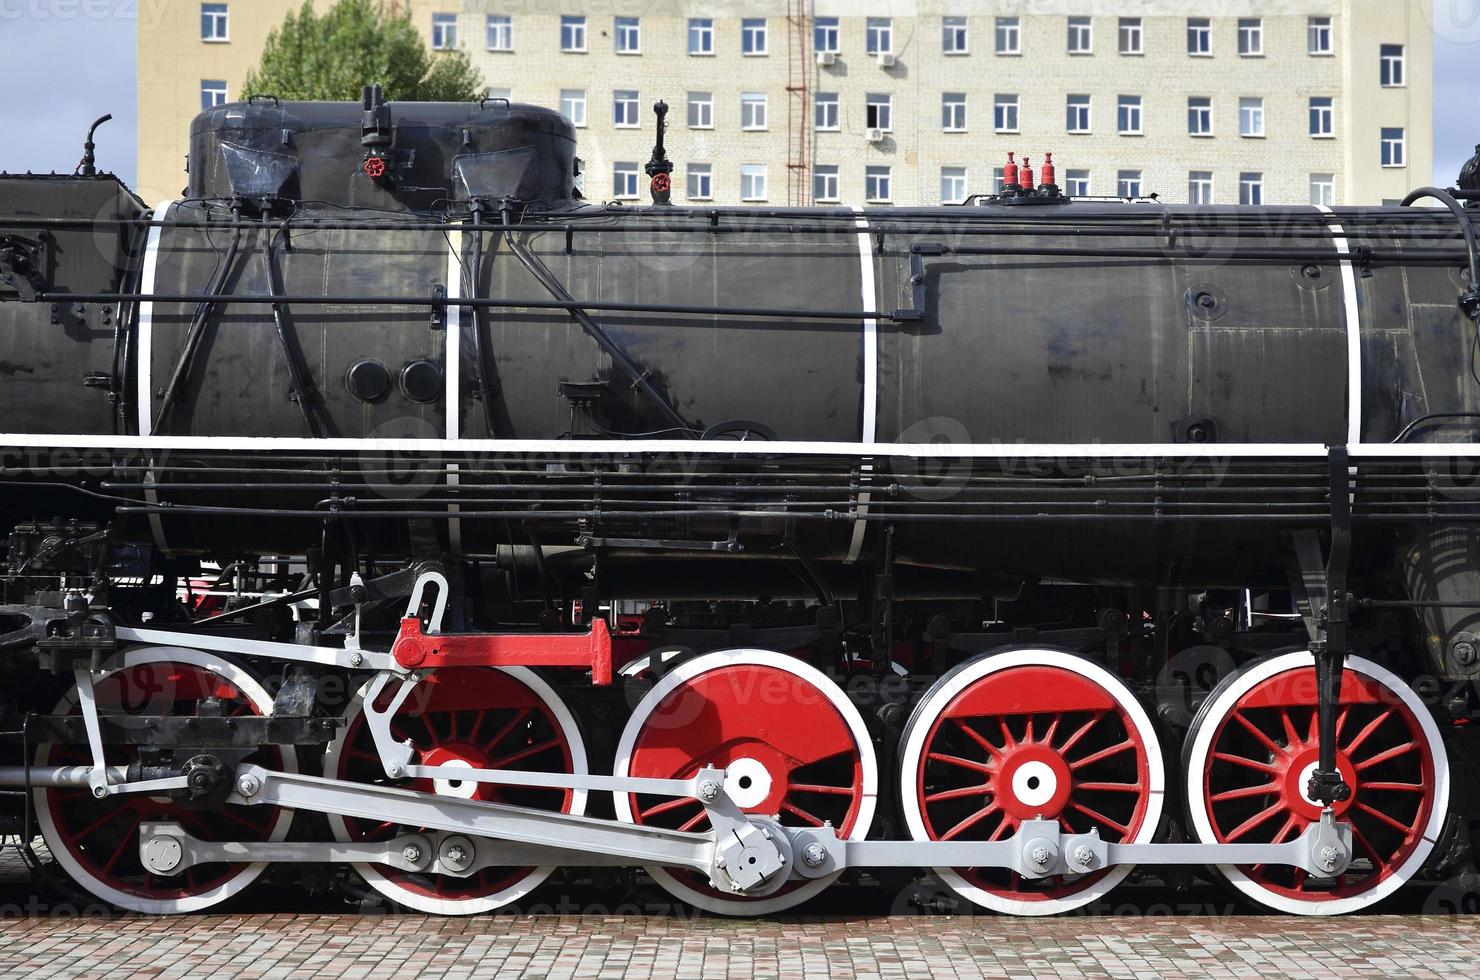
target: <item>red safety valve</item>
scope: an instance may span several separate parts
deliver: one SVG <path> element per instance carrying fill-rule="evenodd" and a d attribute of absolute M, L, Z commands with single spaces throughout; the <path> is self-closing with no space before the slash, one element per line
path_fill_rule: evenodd
<path fill-rule="evenodd" d="M 1018 166 L 1014 161 L 1014 153 L 1009 151 L 1007 155 L 1007 162 L 1003 169 L 1003 186 L 1008 187 L 1015 186 L 1018 181 Z"/>
<path fill-rule="evenodd" d="M 1043 185 L 1054 185 L 1056 174 L 1054 165 L 1052 161 L 1052 152 L 1044 153 L 1044 161 L 1040 169 L 1040 180 Z"/>
<path fill-rule="evenodd" d="M 403 619 L 391 652 L 398 664 L 407 669 L 478 666 L 567 667 L 590 669 L 593 684 L 610 685 L 613 675 L 611 634 L 605 619 L 593 619 L 589 633 L 530 634 L 526 633 L 496 634 L 426 634 L 416 616 Z"/>
<path fill-rule="evenodd" d="M 1022 165 L 1019 171 L 1019 185 L 1021 189 L 1030 190 L 1034 189 L 1034 172 L 1030 165 L 1030 159 L 1025 157 Z"/>

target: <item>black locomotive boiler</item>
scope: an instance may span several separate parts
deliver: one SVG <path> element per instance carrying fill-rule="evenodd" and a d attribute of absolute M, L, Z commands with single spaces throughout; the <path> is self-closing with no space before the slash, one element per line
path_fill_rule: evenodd
<path fill-rule="evenodd" d="M 768 914 L 799 904 L 840 878 L 930 867 L 963 899 L 999 911 L 1040 915 L 1093 904 L 1129 875 L 1207 867 L 1252 901 L 1287 912 L 1336 913 L 1369 907 L 1410 882 L 1462 871 L 1480 814 L 1480 550 L 1477 188 L 1422 189 L 1401 207 L 1183 207 L 1152 200 L 1068 199 L 1046 175 L 957 207 L 863 209 L 672 206 L 660 111 L 648 206 L 589 203 L 582 195 L 573 127 L 559 114 L 523 104 L 387 104 L 369 89 L 362 105 L 253 99 L 206 110 L 192 124 L 188 190 L 151 208 L 109 175 L 0 176 L 0 509 L 7 526 L 0 627 L 4 816 L 22 839 L 44 838 L 37 868 L 128 910 L 183 913 L 227 901 L 265 873 L 363 884 L 402 906 L 449 914 L 501 909 L 557 873 L 572 882 L 596 867 L 638 868 L 682 900 L 725 914 Z"/>

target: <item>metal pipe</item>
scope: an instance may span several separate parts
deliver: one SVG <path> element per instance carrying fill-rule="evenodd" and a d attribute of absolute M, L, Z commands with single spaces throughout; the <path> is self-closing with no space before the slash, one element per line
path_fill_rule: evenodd
<path fill-rule="evenodd" d="M 0 766 L 0 785 L 19 786 L 29 785 L 48 787 L 88 787 L 93 767 L 85 765 L 55 767 L 35 766 Z M 127 767 L 108 766 L 109 783 L 121 783 L 127 781 Z"/>

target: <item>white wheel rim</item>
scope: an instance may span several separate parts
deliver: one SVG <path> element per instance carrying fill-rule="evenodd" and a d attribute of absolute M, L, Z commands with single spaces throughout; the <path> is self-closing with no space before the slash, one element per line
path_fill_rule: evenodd
<path fill-rule="evenodd" d="M 824 673 L 794 657 L 765 650 L 745 649 L 711 652 L 683 662 L 665 674 L 639 702 L 624 729 L 615 755 L 614 774 L 620 778 L 629 775 L 633 750 L 647 720 L 670 693 L 685 682 L 711 670 L 738 665 L 773 667 L 798 677 L 822 693 L 842 717 L 861 753 L 862 795 L 858 816 L 847 838 L 861 841 L 869 830 L 877 804 L 878 772 L 873 745 L 860 715 L 841 689 Z M 841 872 L 791 886 L 784 893 L 748 899 L 726 899 L 692 887 L 662 866 L 647 866 L 645 870 L 658 884 L 675 897 L 706 911 L 733 916 L 762 916 L 791 908 L 818 894 L 834 882 Z M 636 823 L 629 794 L 616 792 L 613 796 L 617 817 L 626 823 Z"/>
<path fill-rule="evenodd" d="M 912 714 L 901 740 L 900 787 L 902 808 L 909 833 L 914 840 L 930 840 L 917 790 L 921 757 L 935 718 L 967 687 L 989 675 L 1020 666 L 1049 666 L 1075 672 L 1097 683 L 1124 710 L 1145 748 L 1148 778 L 1146 813 L 1131 843 L 1149 843 L 1159 824 L 1165 796 L 1165 770 L 1157 737 L 1148 714 L 1121 680 L 1103 668 L 1068 652 L 1046 649 L 1019 649 L 984 655 L 964 662 L 944 675 L 927 693 Z M 975 884 L 951 868 L 934 868 L 935 872 L 948 887 L 969 902 L 998 912 L 1016 915 L 1052 915 L 1078 908 L 1102 898 L 1127 876 L 1134 866 L 1117 864 L 1071 895 L 1037 900 L 1011 899 Z M 1036 791 L 1024 786 L 1029 795 Z"/>
<path fill-rule="evenodd" d="M 175 914 L 199 911 L 216 905 L 240 893 L 267 869 L 268 862 L 257 862 L 243 866 L 239 872 L 213 888 L 195 895 L 174 899 L 151 899 L 115 888 L 99 879 L 80 862 L 60 839 L 61 833 L 52 816 L 46 788 L 38 787 L 32 791 L 37 823 L 50 852 L 72 879 L 92 894 L 118 907 L 146 914 Z M 178 663 L 202 669 L 223 677 L 241 692 L 262 715 L 271 715 L 274 701 L 262 686 L 241 666 L 220 654 L 176 647 L 154 646 L 130 649 L 127 653 L 129 669 L 139 665 L 166 663 Z M 293 817 L 292 811 L 282 809 L 273 827 L 268 840 L 281 841 L 287 836 Z M 78 703 L 75 686 L 59 701 L 54 713 L 66 714 Z M 289 750 L 279 752 L 283 772 L 297 773 L 295 753 Z M 45 765 L 51 745 L 45 744 L 37 746 L 35 765 Z M 95 684 L 126 668 L 116 666 L 94 679 Z"/>
<path fill-rule="evenodd" d="M 1348 657 L 1344 666 L 1380 684 L 1399 697 L 1419 723 L 1433 761 L 1434 796 L 1429 817 L 1418 845 L 1394 873 L 1361 894 L 1338 898 L 1303 901 L 1272 891 L 1248 876 L 1237 865 L 1217 865 L 1219 871 L 1232 886 L 1251 900 L 1277 911 L 1306 915 L 1334 915 L 1366 908 L 1393 893 L 1416 874 L 1435 846 L 1447 815 L 1450 786 L 1448 762 L 1440 733 L 1427 709 L 1404 681 L 1386 668 L 1362 657 Z M 1308 652 L 1293 652 L 1269 658 L 1231 676 L 1211 694 L 1207 707 L 1199 713 L 1197 727 L 1190 735 L 1186 784 L 1188 814 L 1194 832 L 1199 841 L 1210 842 L 1217 839 L 1208 817 L 1202 777 L 1219 723 L 1243 695 L 1258 684 L 1286 670 L 1310 667 L 1313 661 Z"/>
<path fill-rule="evenodd" d="M 509 886 L 487 895 L 455 899 L 435 897 L 410 890 L 385 875 L 376 864 L 356 863 L 353 867 L 375 891 L 400 905 L 429 914 L 448 915 L 468 915 L 490 912 L 519 900 L 546 880 L 557 869 L 554 865 L 537 867 Z M 533 670 L 521 667 L 487 668 L 500 671 L 529 688 L 549 709 L 570 748 L 572 772 L 577 775 L 589 774 L 586 751 L 574 715 L 552 686 Z M 359 689 L 346 712 L 346 722 L 325 752 L 325 773 L 338 773 L 341 756 L 372 679 Z M 337 840 L 348 841 L 353 838 L 342 814 L 330 813 L 327 818 Z M 586 789 L 572 790 L 569 814 L 584 814 L 587 802 Z M 459 788 L 448 795 L 461 795 Z"/>

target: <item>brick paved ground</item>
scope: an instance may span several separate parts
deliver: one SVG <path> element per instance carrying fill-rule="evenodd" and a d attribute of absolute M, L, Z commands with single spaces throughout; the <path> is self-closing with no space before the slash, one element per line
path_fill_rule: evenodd
<path fill-rule="evenodd" d="M 324 914 L 316 910 L 348 907 L 329 897 L 307 897 L 299 887 L 259 887 L 247 908 L 236 914 L 157 918 L 122 915 L 54 893 L 37 895 L 12 847 L 0 850 L 0 977 L 151 977 L 160 980 L 207 975 L 243 978 L 463 978 L 488 976 L 709 978 L 782 977 L 1097 977 L 1258 976 L 1308 978 L 1342 976 L 1480 978 L 1480 881 L 1425 890 L 1415 887 L 1402 913 L 1317 920 L 1248 914 L 1215 888 L 1170 893 L 1158 885 L 1120 889 L 1097 914 L 1043 919 L 1020 919 L 983 915 L 889 915 L 941 904 L 938 888 L 910 886 L 890 897 L 879 888 L 839 889 L 826 906 L 850 914 L 743 921 L 704 916 L 653 891 L 610 891 L 556 885 L 535 893 L 525 913 L 455 919 L 387 913 L 370 904 L 362 914 Z M 641 910 L 649 914 L 560 914 L 561 909 Z"/>
<path fill-rule="evenodd" d="M 1326 922 L 1265 917 L 1087 918 L 1032 920 L 979 917 L 869 917 L 742 922 L 705 918 L 674 920 L 651 917 L 513 916 L 455 919 L 304 915 L 194 916 L 180 919 L 19 919 L 0 924 L 0 975 L 34 978 L 80 976 L 173 978 L 208 974 L 265 978 L 544 976 L 549 977 L 1022 977 L 1333 976 L 1473 977 L 1480 973 L 1480 918 L 1373 916 Z"/>

